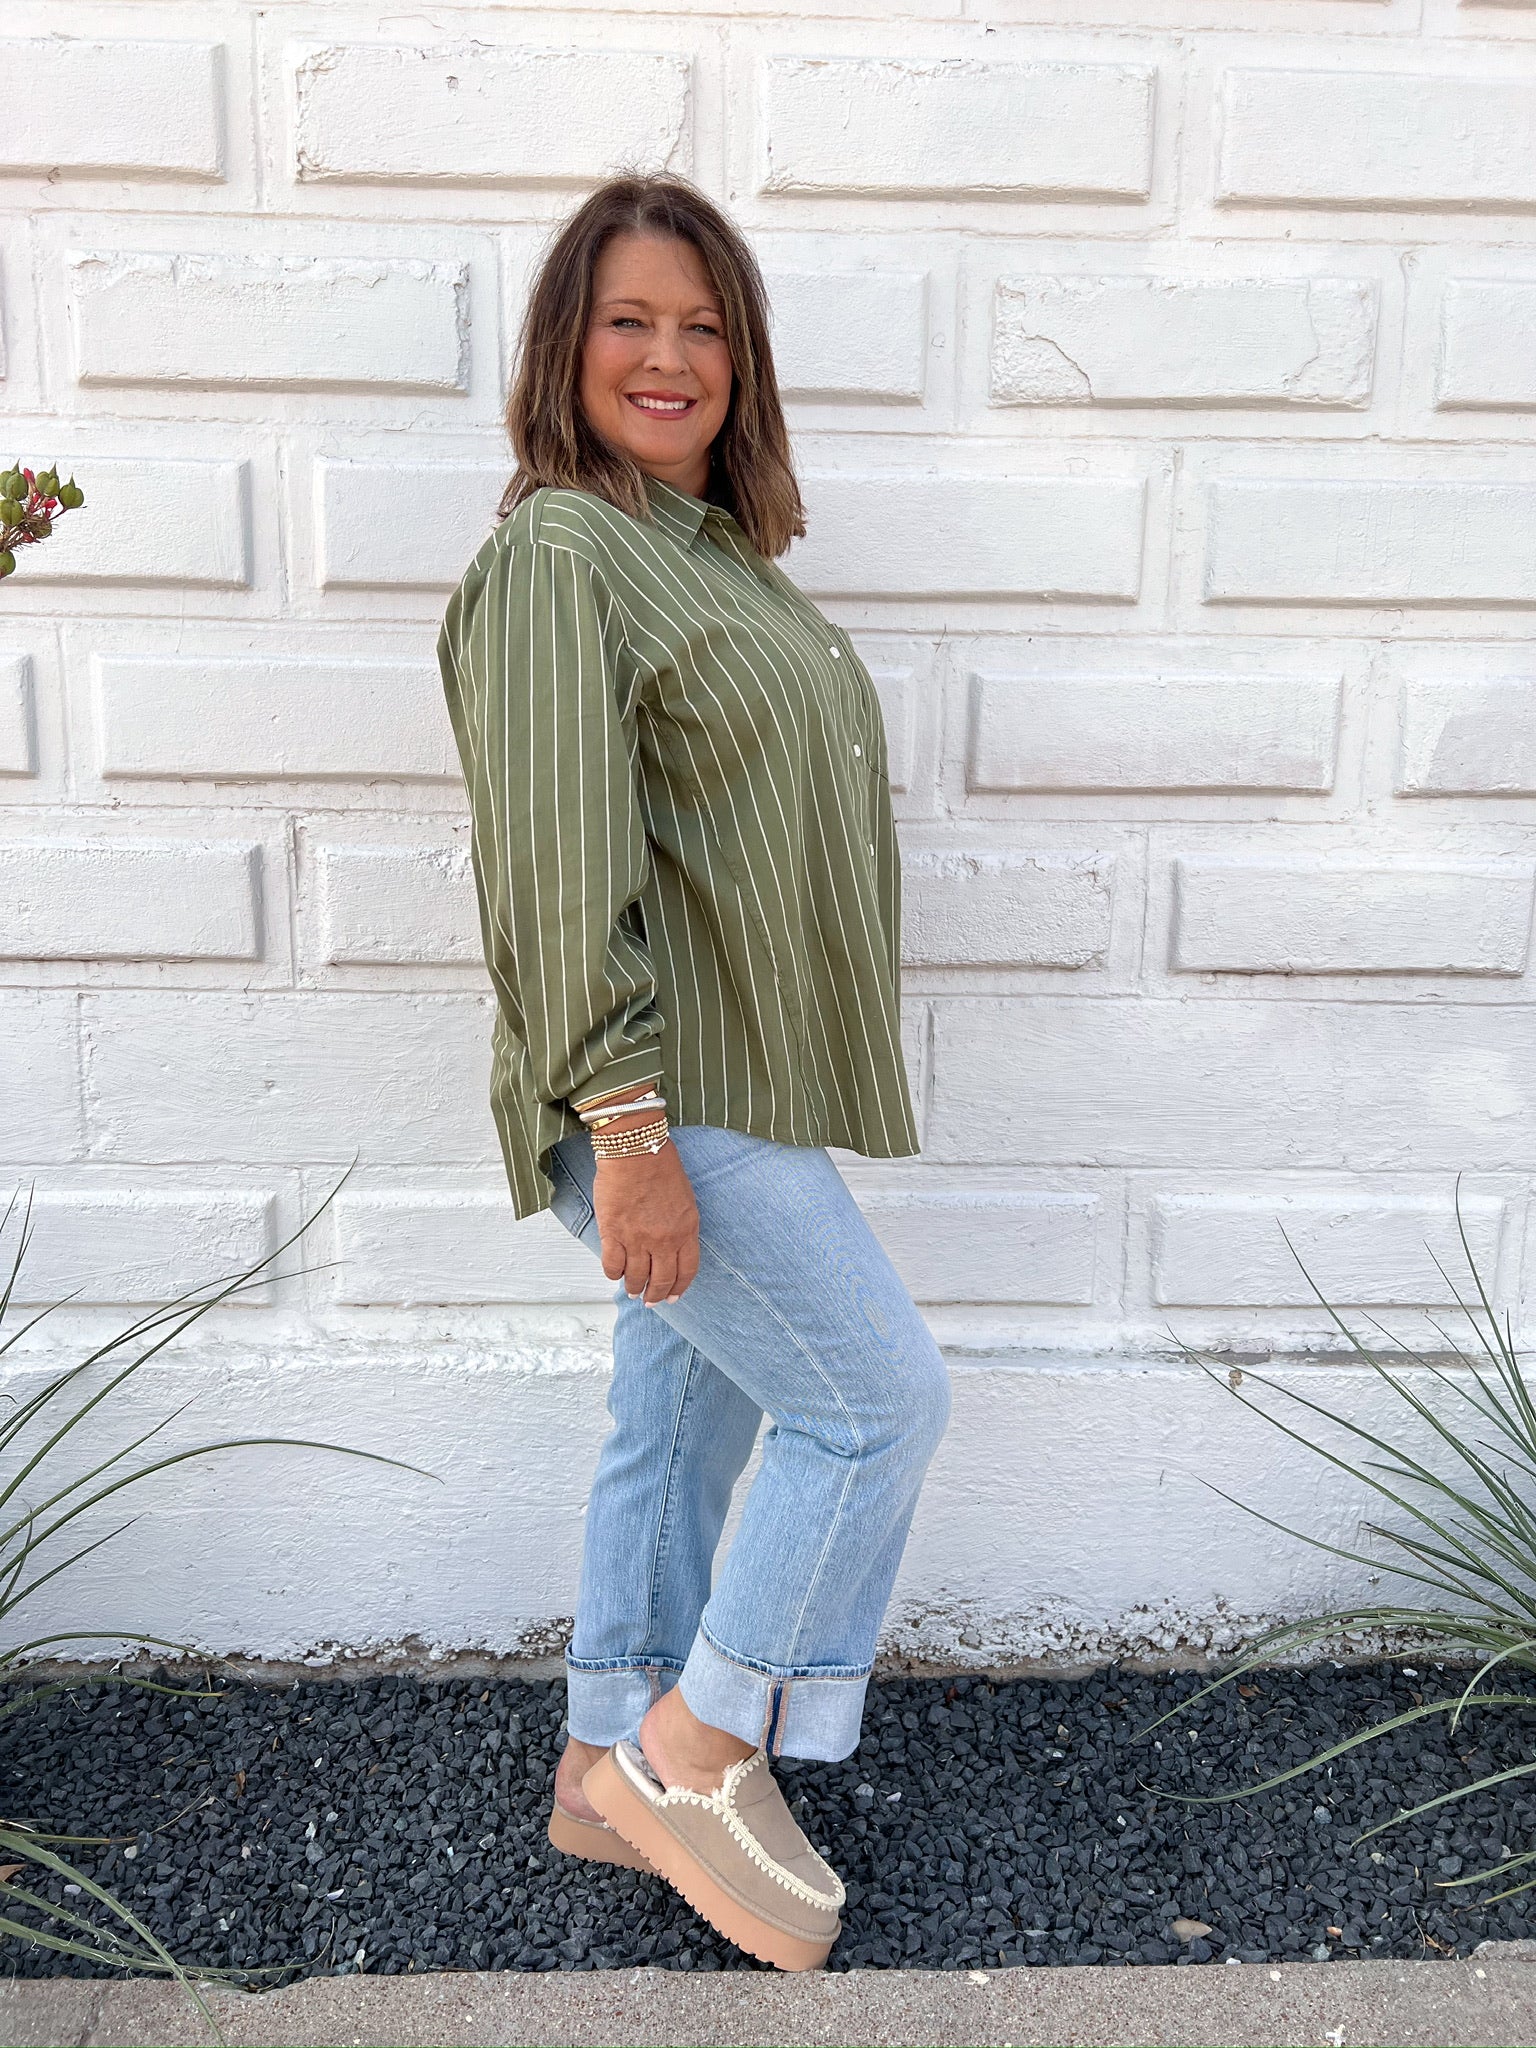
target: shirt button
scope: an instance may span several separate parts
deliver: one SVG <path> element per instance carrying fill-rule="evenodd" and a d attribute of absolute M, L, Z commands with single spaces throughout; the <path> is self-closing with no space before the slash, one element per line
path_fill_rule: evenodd
<path fill-rule="evenodd" d="M 829 652 L 832 658 L 836 659 L 840 658 L 840 649 L 835 645 L 829 646 Z"/>
<path fill-rule="evenodd" d="M 856 757 L 861 756 L 862 752 L 861 745 L 855 744 L 852 749 L 853 753 Z"/>

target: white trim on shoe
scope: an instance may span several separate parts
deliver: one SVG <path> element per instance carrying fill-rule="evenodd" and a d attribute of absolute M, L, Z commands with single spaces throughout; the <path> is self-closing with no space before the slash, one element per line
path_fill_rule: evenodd
<path fill-rule="evenodd" d="M 631 1789 L 657 1813 L 682 1805 L 697 1805 L 714 1813 L 749 1859 L 789 1892 L 807 1904 L 829 1911 L 840 1911 L 846 1901 L 845 1885 L 820 1851 L 809 1845 L 832 1881 L 832 1892 L 819 1891 L 772 1859 L 735 1809 L 737 1790 L 755 1768 L 769 1768 L 766 1750 L 760 1746 L 751 1756 L 727 1767 L 719 1790 L 708 1794 L 681 1787 L 665 1789 L 635 1745 L 621 1740 L 610 1753 Z M 635 1766 L 631 1753 L 639 1758 L 644 1771 Z"/>

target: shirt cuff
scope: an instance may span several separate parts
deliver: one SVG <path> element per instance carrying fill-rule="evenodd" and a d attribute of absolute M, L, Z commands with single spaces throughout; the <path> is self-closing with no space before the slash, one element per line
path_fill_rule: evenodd
<path fill-rule="evenodd" d="M 653 1044 L 641 1047 L 611 1062 L 582 1087 L 580 1097 L 573 1095 L 566 1099 L 574 1111 L 593 1105 L 610 1095 L 647 1081 L 659 1089 L 662 1072 L 662 1063 L 659 1048 Z"/>

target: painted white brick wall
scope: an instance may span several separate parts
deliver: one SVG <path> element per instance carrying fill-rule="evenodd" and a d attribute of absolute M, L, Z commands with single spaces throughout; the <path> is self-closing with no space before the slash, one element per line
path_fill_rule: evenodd
<path fill-rule="evenodd" d="M 1536 283 L 1457 277 L 1446 283 L 1441 302 L 1440 355 L 1436 385 L 1436 403 L 1441 408 L 1536 410 Z"/>
<path fill-rule="evenodd" d="M 288 52 L 294 95 L 293 168 L 304 181 L 571 187 L 582 183 L 621 158 L 649 168 L 687 170 L 692 99 L 688 56 L 593 44 L 571 49 L 542 48 L 543 36 L 529 46 L 496 48 L 497 37 L 451 46 L 364 40 Z"/>
<path fill-rule="evenodd" d="M 928 63 L 907 58 L 829 60 L 818 58 L 769 58 L 763 65 L 759 84 L 763 146 L 761 189 L 770 193 L 940 194 L 958 196 L 1142 197 L 1149 188 L 1155 75 L 1146 67 L 1108 64 L 1012 64 L 956 55 Z"/>
<path fill-rule="evenodd" d="M 77 1298 L 32 1340 L 43 1349 L 259 1257 L 347 1180 L 271 1281 L 197 1326 L 174 1381 L 216 1395 L 219 1423 L 412 1448 L 460 1486 L 370 1580 L 397 1506 L 371 1475 L 329 1466 L 322 1496 L 275 1458 L 225 1480 L 247 1555 L 285 1555 L 339 1511 L 373 1536 L 275 1603 L 220 1578 L 154 1619 L 215 1649 L 545 1644 L 571 1601 L 582 1482 L 598 1442 L 612 1288 L 551 1218 L 512 1224 L 487 1102 L 490 1020 L 458 768 L 432 655 L 442 603 L 489 527 L 509 466 L 498 423 L 515 329 L 544 237 L 590 181 L 625 163 L 688 170 L 733 209 L 761 257 L 811 527 L 786 566 L 856 638 L 881 691 L 904 858 L 904 1046 L 924 1133 L 921 1159 L 837 1161 L 956 1364 L 957 1415 L 905 1568 L 891 1641 L 942 1656 L 1170 1650 L 1304 1605 L 1313 1567 L 1238 1522 L 1211 1540 L 1204 1477 L 1289 1512 L 1312 1476 L 1179 1358 L 1173 1339 L 1289 1360 L 1326 1352 L 1339 1399 L 1368 1401 L 1282 1234 L 1339 1304 L 1369 1307 L 1419 1338 L 1456 1262 L 1453 1183 L 1484 1266 L 1528 1343 L 1536 1256 L 1536 648 L 1536 53 L 1529 6 L 1315 0 L 1059 0 L 983 25 L 952 3 L 872 10 L 458 5 L 427 27 L 317 0 L 0 0 L 0 382 L 11 457 L 73 468 L 89 500 L 2 588 L 0 627 L 0 1195 L 36 1183 L 35 1237 L 19 1299 Z M 185 1586 L 195 1524 L 141 1527 L 154 1584 Z"/>
<path fill-rule="evenodd" d="M 1359 972 L 1518 976 L 1525 970 L 1535 894 L 1532 863 L 1382 863 L 1357 857 L 1346 860 L 1226 860 L 1195 857 L 1176 861 L 1172 962 L 1180 971 L 1315 974 Z"/>
<path fill-rule="evenodd" d="M 35 772 L 36 756 L 34 737 L 33 686 L 30 660 L 24 653 L 11 653 L 0 658 L 0 775 L 29 777 Z"/>
<path fill-rule="evenodd" d="M 1437 71 L 1349 70 L 1339 68 L 1232 69 L 1226 76 L 1217 186 L 1221 203 L 1354 208 L 1521 208 L 1536 204 L 1536 108 L 1522 67 L 1481 66 L 1449 76 Z"/>
<path fill-rule="evenodd" d="M 181 29 L 143 40 L 129 35 L 99 38 L 90 33 L 87 10 L 76 10 L 81 17 L 73 32 L 9 37 L 0 42 L 0 69 L 17 98 L 16 118 L 0 146 L 0 160 L 7 170 L 37 174 L 113 174 L 125 179 L 219 181 L 225 173 L 226 143 L 220 98 L 226 47 L 197 37 L 190 12 L 182 16 Z M 17 8 L 18 23 L 35 10 Z M 130 26 L 125 10 L 117 10 L 124 29 Z M 54 17 L 54 30 L 63 29 L 62 15 Z"/>
<path fill-rule="evenodd" d="M 196 388 L 375 387 L 385 390 L 458 392 L 468 387 L 467 277 L 463 265 L 268 256 L 239 257 L 79 251 L 67 258 L 76 380 L 85 385 L 177 384 Z"/>
<path fill-rule="evenodd" d="M 72 840 L 52 834 L 0 842 L 0 960 L 255 960 L 262 943 L 260 849 L 240 843 L 108 838 Z"/>
<path fill-rule="evenodd" d="M 1049 276 L 1000 280 L 995 301 L 992 396 L 998 404 L 1363 405 L 1370 396 L 1375 343 L 1376 295 L 1372 282 L 1343 279 L 1256 279 Z"/>

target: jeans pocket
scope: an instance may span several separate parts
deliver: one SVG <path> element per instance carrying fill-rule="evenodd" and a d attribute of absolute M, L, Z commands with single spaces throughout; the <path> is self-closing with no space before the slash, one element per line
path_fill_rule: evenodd
<path fill-rule="evenodd" d="M 550 1206 L 557 1218 L 572 1236 L 580 1240 L 595 1220 L 592 1206 L 581 1186 L 559 1155 L 558 1149 L 552 1149 L 550 1156 L 550 1174 L 554 1185 Z"/>

